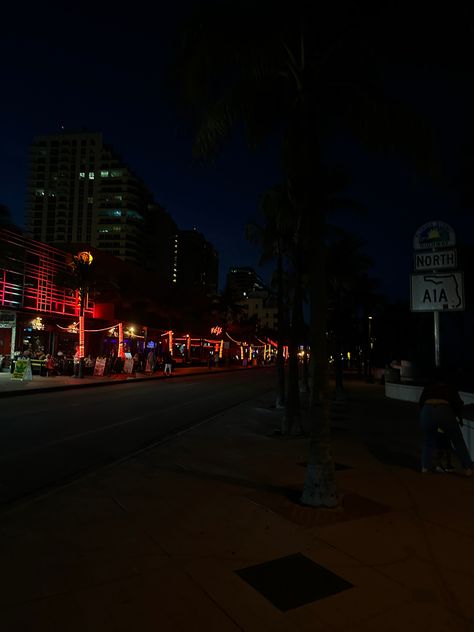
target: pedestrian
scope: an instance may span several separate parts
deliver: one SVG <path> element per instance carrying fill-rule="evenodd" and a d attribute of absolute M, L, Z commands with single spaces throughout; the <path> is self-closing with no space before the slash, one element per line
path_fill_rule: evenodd
<path fill-rule="evenodd" d="M 433 374 L 428 384 L 424 387 L 419 401 L 420 409 L 420 421 L 422 433 L 422 473 L 436 471 L 433 459 L 437 444 L 438 427 L 442 430 L 446 439 L 451 445 L 462 467 L 462 473 L 466 476 L 472 476 L 472 462 L 461 432 L 463 402 L 456 387 L 447 379 L 442 371 L 437 369 Z"/>
<path fill-rule="evenodd" d="M 153 373 L 156 369 L 156 359 L 155 352 L 153 348 L 151 348 L 148 353 L 146 362 L 145 371 L 147 373 Z"/>
<path fill-rule="evenodd" d="M 165 351 L 163 354 L 164 370 L 164 375 L 167 376 L 171 376 L 172 370 L 172 357 L 169 351 Z"/>
<path fill-rule="evenodd" d="M 80 356 L 80 350 L 79 346 L 76 346 L 75 351 L 73 358 L 74 373 L 73 374 L 74 377 L 79 377 L 79 373 L 80 361 L 81 361 Z"/>
<path fill-rule="evenodd" d="M 45 365 L 46 369 L 46 376 L 51 377 L 49 376 L 54 376 L 55 374 L 56 363 L 54 358 L 51 354 L 47 354 L 46 357 L 46 361 Z"/>

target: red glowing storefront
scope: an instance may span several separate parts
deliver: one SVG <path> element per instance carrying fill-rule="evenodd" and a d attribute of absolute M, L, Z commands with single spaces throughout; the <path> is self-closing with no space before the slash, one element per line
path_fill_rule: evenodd
<path fill-rule="evenodd" d="M 34 351 L 55 352 L 60 347 L 69 353 L 77 342 L 77 335 L 61 329 L 57 325 L 68 327 L 78 318 L 79 308 L 77 293 L 57 284 L 58 275 L 67 271 L 71 261 L 70 255 L 56 248 L 25 238 L 16 232 L 0 227 L 0 356 L 11 356 L 13 352 L 30 348 Z M 84 309 L 85 316 L 91 319 L 94 315 L 94 305 L 90 299 L 86 298 Z"/>

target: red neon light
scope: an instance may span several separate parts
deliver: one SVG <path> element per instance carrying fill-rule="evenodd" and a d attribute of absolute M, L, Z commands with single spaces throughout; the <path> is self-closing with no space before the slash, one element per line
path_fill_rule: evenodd
<path fill-rule="evenodd" d="M 58 286 L 55 282 L 58 273 L 68 269 L 68 255 L 62 251 L 50 246 L 23 237 L 6 229 L 0 229 L 0 250 L 6 253 L 6 261 L 0 270 L 0 306 L 15 309 L 21 309 L 43 313 L 79 316 L 79 305 L 75 296 L 66 288 Z M 94 303 L 87 297 L 85 301 L 84 312 L 87 317 L 93 317 Z"/>
<path fill-rule="evenodd" d="M 119 334 L 118 339 L 118 354 L 120 358 L 124 359 L 125 357 L 124 344 L 123 323 L 120 322 L 118 325 Z"/>
<path fill-rule="evenodd" d="M 85 356 L 85 343 L 84 322 L 84 316 L 79 316 L 79 357 L 82 358 Z"/>

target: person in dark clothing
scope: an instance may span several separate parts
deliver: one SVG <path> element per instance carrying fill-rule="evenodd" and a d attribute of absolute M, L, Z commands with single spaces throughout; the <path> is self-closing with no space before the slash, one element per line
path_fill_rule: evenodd
<path fill-rule="evenodd" d="M 164 369 L 163 369 L 165 377 L 166 376 L 171 376 L 172 370 L 172 357 L 170 352 L 166 350 L 163 354 Z"/>
<path fill-rule="evenodd" d="M 456 387 L 447 380 L 439 369 L 433 376 L 429 384 L 424 388 L 419 401 L 420 409 L 420 422 L 423 436 L 422 445 L 422 473 L 434 471 L 433 458 L 437 443 L 438 427 L 445 436 L 445 440 L 451 444 L 456 455 L 460 462 L 464 475 L 468 476 L 472 475 L 472 462 L 459 426 L 462 421 L 463 402 Z"/>

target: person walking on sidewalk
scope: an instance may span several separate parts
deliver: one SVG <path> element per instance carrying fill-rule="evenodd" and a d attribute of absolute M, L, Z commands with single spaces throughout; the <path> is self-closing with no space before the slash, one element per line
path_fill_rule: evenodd
<path fill-rule="evenodd" d="M 46 357 L 46 376 L 50 377 L 55 375 L 56 363 L 54 358 L 51 354 L 47 354 Z"/>
<path fill-rule="evenodd" d="M 463 402 L 456 387 L 446 379 L 442 371 L 437 368 L 430 381 L 424 388 L 419 401 L 420 409 L 420 421 L 422 433 L 422 473 L 434 471 L 433 457 L 437 446 L 438 427 L 442 430 L 446 438 L 451 444 L 455 453 L 461 464 L 465 476 L 472 475 L 472 462 L 460 429 L 462 418 Z"/>
<path fill-rule="evenodd" d="M 171 376 L 172 370 L 172 357 L 169 351 L 165 351 L 163 354 L 164 368 L 164 375 L 167 376 Z"/>

